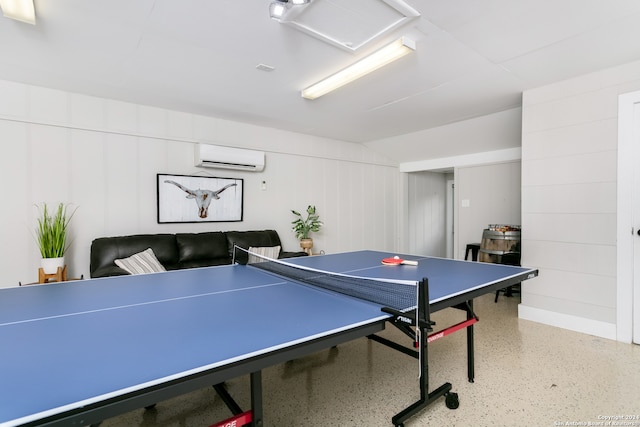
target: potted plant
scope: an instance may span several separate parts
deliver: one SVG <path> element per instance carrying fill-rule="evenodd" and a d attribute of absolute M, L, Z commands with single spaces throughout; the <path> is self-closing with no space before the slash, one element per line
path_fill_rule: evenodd
<path fill-rule="evenodd" d="M 297 218 L 292 222 L 293 226 L 292 228 L 297 238 L 300 239 L 300 245 L 304 251 L 310 254 L 313 243 L 310 233 L 319 231 L 323 224 L 319 219 L 319 217 L 316 213 L 316 207 L 309 205 L 306 211 L 307 215 L 305 219 L 301 213 L 294 210 L 291 211 Z"/>
<path fill-rule="evenodd" d="M 56 274 L 58 267 L 64 268 L 64 254 L 68 248 L 67 241 L 67 228 L 75 210 L 69 214 L 65 205 L 60 203 L 54 213 L 49 210 L 46 203 L 43 203 L 42 207 L 39 207 L 40 215 L 38 219 L 38 225 L 36 229 L 36 237 L 42 259 L 42 268 L 45 274 Z"/>

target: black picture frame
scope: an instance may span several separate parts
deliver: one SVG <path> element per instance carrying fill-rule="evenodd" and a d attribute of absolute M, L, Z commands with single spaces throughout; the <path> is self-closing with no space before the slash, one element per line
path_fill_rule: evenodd
<path fill-rule="evenodd" d="M 244 180 L 240 178 L 229 178 L 187 175 L 165 174 L 157 173 L 157 220 L 159 224 L 168 223 L 228 222 L 238 222 L 243 220 L 243 202 Z"/>

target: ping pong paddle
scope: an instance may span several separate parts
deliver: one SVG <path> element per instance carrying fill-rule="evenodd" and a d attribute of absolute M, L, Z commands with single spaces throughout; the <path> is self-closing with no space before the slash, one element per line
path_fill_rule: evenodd
<path fill-rule="evenodd" d="M 395 257 L 391 257 L 382 259 L 382 264 L 387 265 L 412 265 L 416 266 L 418 265 L 418 261 L 406 260 L 403 259 L 398 256 L 393 256 Z"/>

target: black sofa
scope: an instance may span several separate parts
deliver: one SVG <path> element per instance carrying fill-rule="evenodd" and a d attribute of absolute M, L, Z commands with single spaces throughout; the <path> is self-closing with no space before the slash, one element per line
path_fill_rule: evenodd
<path fill-rule="evenodd" d="M 90 274 L 91 278 L 125 275 L 130 274 L 116 265 L 113 260 L 125 258 L 151 248 L 158 260 L 166 270 L 172 270 L 231 264 L 233 260 L 233 249 L 235 245 L 247 249 L 251 247 L 267 247 L 282 246 L 279 236 L 275 230 L 257 230 L 253 231 L 237 231 L 169 234 L 147 234 L 98 238 L 92 241 L 90 259 Z M 304 252 L 285 252 L 281 248 L 279 258 L 287 258 L 308 255 Z M 235 262 L 246 263 L 247 257 L 245 253 L 236 256 Z"/>

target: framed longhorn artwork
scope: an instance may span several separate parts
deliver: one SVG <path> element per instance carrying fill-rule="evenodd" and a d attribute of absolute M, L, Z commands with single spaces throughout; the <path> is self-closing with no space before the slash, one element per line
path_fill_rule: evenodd
<path fill-rule="evenodd" d="M 243 179 L 165 174 L 157 174 L 157 205 L 158 223 L 184 223 L 207 222 L 237 222 L 243 220 Z"/>

